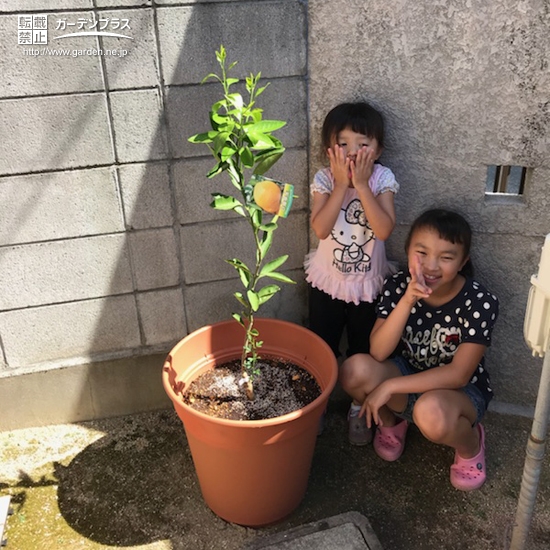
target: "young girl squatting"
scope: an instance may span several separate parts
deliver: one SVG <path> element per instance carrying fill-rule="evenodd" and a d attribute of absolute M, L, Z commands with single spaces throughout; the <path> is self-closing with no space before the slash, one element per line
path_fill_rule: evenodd
<path fill-rule="evenodd" d="M 425 212 L 413 223 L 406 242 L 409 273 L 400 272 L 388 279 L 377 307 L 378 318 L 371 334 L 371 353 L 352 356 L 342 365 L 340 378 L 343 388 L 359 404 L 367 426 L 377 425 L 373 443 L 375 451 L 383 460 L 394 461 L 402 455 L 408 425 L 412 421 L 428 440 L 455 448 L 454 463 L 451 467 L 450 480 L 455 488 L 466 491 L 480 488 L 486 480 L 484 429 L 480 422 L 492 397 L 490 379 L 485 367 L 484 354 L 491 341 L 491 334 L 498 315 L 498 299 L 471 277 L 470 249 L 472 229 L 463 217 L 451 211 L 438 209 Z M 401 351 L 389 358 L 400 343 Z"/>

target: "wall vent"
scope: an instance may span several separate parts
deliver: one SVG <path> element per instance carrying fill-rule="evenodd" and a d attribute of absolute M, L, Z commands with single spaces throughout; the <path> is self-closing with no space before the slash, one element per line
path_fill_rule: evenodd
<path fill-rule="evenodd" d="M 513 195 L 519 196 L 524 194 L 527 171 L 527 167 L 507 165 L 489 165 L 487 170 L 486 189 L 486 193 L 495 193 Z"/>

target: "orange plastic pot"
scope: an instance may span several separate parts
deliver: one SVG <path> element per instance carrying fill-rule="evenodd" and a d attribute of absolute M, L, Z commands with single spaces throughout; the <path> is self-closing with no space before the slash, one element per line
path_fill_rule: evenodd
<path fill-rule="evenodd" d="M 287 359 L 307 370 L 316 379 L 323 393 L 314 401 L 300 410 L 273 419 L 254 421 L 237 421 L 214 418 L 194 410 L 183 402 L 181 394 L 198 375 L 218 364 L 240 357 L 244 336 L 243 328 L 233 320 L 206 326 L 188 335 L 170 351 L 163 369 L 163 385 L 183 423 L 204 500 L 213 512 L 227 521 L 248 526 L 260 526 L 274 523 L 288 516 L 301 503 L 306 491 L 320 419 L 337 379 L 337 362 L 329 346 L 317 335 L 305 328 L 289 322 L 273 319 L 257 319 L 255 322 L 263 342 L 261 353 Z"/>

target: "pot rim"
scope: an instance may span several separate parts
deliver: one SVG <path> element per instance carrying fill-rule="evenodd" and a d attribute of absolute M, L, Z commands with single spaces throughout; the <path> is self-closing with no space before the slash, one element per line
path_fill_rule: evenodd
<path fill-rule="evenodd" d="M 303 407 L 289 413 L 268 419 L 254 420 L 234 420 L 215 417 L 196 410 L 185 403 L 181 397 L 175 390 L 170 380 L 170 371 L 174 369 L 171 364 L 172 355 L 192 337 L 204 331 L 210 331 L 214 327 L 220 328 L 226 325 L 238 324 L 236 320 L 232 319 L 206 325 L 188 334 L 174 346 L 168 355 L 163 366 L 162 377 L 164 389 L 173 403 L 184 409 L 187 413 L 203 419 L 208 419 L 212 422 L 225 426 L 238 427 L 255 427 L 276 425 L 294 420 L 306 415 L 313 410 L 319 407 L 322 403 L 327 401 L 336 384 L 338 373 L 338 366 L 336 358 L 328 344 L 314 333 L 305 327 L 289 321 L 269 318 L 256 318 L 261 321 L 268 321 L 274 325 L 291 325 L 298 330 L 312 334 L 319 339 L 319 345 L 324 346 L 330 357 L 334 367 L 332 371 L 328 382 L 325 387 L 321 389 L 321 394 L 310 403 Z M 308 364 L 300 364 L 298 359 L 293 357 L 289 359 L 310 373 L 320 386 L 319 381 L 308 367 Z M 214 362 L 214 354 L 210 357 L 205 357 L 205 363 Z M 238 346 L 235 358 L 239 357 L 240 346 Z"/>

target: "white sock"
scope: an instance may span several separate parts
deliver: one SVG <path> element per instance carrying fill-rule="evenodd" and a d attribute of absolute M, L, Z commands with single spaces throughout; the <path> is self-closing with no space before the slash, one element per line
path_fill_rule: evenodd
<path fill-rule="evenodd" d="M 361 408 L 361 405 L 359 405 L 352 403 L 350 407 L 350 411 L 349 413 L 350 417 L 354 417 L 358 416 L 359 412 Z"/>

